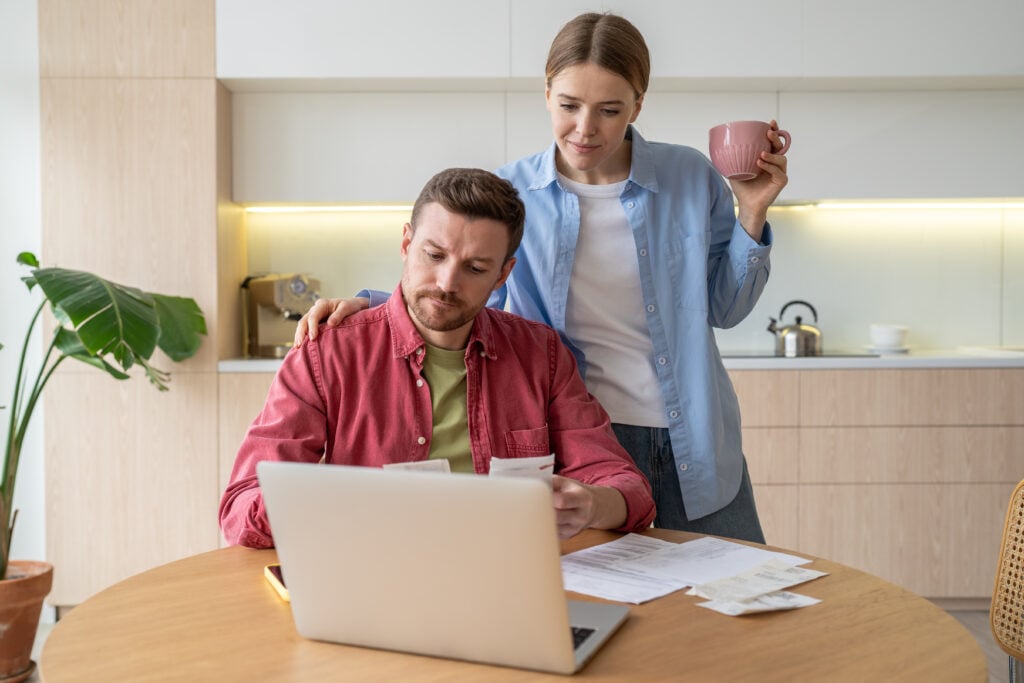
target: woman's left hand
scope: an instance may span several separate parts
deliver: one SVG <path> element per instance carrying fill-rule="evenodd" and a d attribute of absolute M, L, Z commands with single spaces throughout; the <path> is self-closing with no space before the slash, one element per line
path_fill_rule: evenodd
<path fill-rule="evenodd" d="M 729 182 L 738 204 L 738 212 L 741 225 L 755 240 L 760 241 L 760 236 L 767 217 L 767 210 L 774 202 L 788 182 L 787 167 L 787 158 L 783 155 L 774 153 L 782 148 L 783 144 L 777 132 L 779 129 L 776 121 L 772 120 L 767 135 L 772 145 L 772 152 L 763 152 L 757 163 L 762 172 L 756 177 L 747 181 L 733 180 Z"/>

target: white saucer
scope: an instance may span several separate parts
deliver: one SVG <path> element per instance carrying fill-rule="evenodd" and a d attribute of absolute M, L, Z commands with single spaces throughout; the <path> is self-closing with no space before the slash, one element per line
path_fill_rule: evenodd
<path fill-rule="evenodd" d="M 866 346 L 865 349 L 872 353 L 876 353 L 881 355 L 894 354 L 905 354 L 909 352 L 909 347 L 880 347 Z"/>

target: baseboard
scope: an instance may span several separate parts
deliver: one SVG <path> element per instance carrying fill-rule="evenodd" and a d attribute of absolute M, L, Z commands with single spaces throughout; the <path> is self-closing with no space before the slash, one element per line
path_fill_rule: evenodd
<path fill-rule="evenodd" d="M 928 600 L 945 611 L 981 611 L 988 612 L 990 607 L 990 599 L 986 598 L 928 598 Z"/>

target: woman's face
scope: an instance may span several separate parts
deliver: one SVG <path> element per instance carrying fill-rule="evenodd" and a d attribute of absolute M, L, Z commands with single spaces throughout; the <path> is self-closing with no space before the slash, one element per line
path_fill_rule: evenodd
<path fill-rule="evenodd" d="M 558 150 L 556 162 L 559 172 L 576 181 L 591 184 L 605 184 L 619 181 L 628 177 L 630 166 L 630 146 L 623 143 L 627 125 L 636 120 L 642 106 L 642 96 L 638 99 L 629 83 L 622 77 L 593 63 L 582 63 L 562 70 L 551 82 L 545 93 L 547 107 L 551 115 L 552 127 Z"/>

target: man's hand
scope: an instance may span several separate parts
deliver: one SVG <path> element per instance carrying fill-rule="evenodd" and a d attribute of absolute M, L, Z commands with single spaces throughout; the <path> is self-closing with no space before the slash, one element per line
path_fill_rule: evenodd
<path fill-rule="evenodd" d="M 624 525 L 627 515 L 627 508 L 625 500 L 619 491 L 611 487 L 586 485 L 569 478 L 552 475 L 553 503 L 555 509 L 559 538 L 563 540 L 570 538 L 587 528 L 614 529 Z"/>
<path fill-rule="evenodd" d="M 298 321 L 294 337 L 294 346 L 299 347 L 303 344 L 306 338 L 315 339 L 317 335 L 319 323 L 323 321 L 328 327 L 336 327 L 347 317 L 369 307 L 369 298 L 361 297 L 355 297 L 346 299 L 318 299 L 305 315 Z"/>

